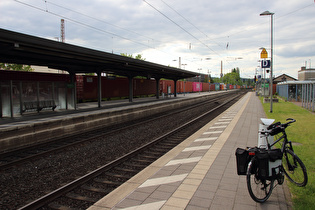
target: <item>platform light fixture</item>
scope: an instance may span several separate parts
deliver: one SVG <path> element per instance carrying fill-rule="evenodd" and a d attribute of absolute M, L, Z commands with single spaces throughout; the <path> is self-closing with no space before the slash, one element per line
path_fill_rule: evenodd
<path fill-rule="evenodd" d="M 267 11 L 264 12 L 259 15 L 261 16 L 265 16 L 269 15 L 271 18 L 271 51 L 270 68 L 270 83 L 269 87 L 270 91 L 270 113 L 274 112 L 273 111 L 273 98 L 272 100 L 273 94 L 273 17 L 274 13 Z"/>

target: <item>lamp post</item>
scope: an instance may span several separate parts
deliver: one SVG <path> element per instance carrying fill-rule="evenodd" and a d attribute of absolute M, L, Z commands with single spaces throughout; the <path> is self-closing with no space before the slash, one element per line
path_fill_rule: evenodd
<path fill-rule="evenodd" d="M 273 15 L 275 14 L 268 11 L 266 11 L 260 14 L 260 16 L 263 16 L 270 15 L 271 19 L 271 53 L 270 70 L 270 86 L 269 84 L 270 92 L 270 113 L 274 112 L 273 111 L 273 98 L 272 100 L 273 94 Z"/>

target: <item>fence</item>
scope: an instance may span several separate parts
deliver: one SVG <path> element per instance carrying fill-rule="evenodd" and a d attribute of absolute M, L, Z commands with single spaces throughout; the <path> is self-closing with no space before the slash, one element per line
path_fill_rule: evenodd
<path fill-rule="evenodd" d="M 289 101 L 295 101 L 302 102 L 302 107 L 303 107 L 314 112 L 315 110 L 315 81 L 290 81 L 286 82 L 282 82 L 277 84 L 277 92 L 280 96 L 285 98 Z"/>
<path fill-rule="evenodd" d="M 315 100 L 314 102 L 315 96 L 315 82 L 310 82 L 310 83 L 302 85 L 302 107 L 303 107 L 310 110 L 314 112 L 315 108 Z"/>

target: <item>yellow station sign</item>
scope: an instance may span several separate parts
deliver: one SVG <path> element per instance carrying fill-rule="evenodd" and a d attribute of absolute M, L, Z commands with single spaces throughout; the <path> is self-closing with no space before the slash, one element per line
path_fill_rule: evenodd
<path fill-rule="evenodd" d="M 268 54 L 265 48 L 263 48 L 260 55 L 261 58 L 268 58 Z"/>

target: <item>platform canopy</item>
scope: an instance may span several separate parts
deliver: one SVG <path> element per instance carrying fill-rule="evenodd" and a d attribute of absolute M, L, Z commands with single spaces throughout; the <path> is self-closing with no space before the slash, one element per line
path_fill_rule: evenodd
<path fill-rule="evenodd" d="M 60 70 L 64 70 L 70 73 L 98 73 L 103 72 L 118 75 L 131 77 L 138 76 L 143 76 L 149 78 L 163 78 L 176 80 L 198 76 L 198 74 L 193 72 L 188 71 L 177 68 L 171 67 L 136 59 L 96 50 L 51 40 L 6 30 L 0 28 L 0 62 L 43 66 Z"/>

